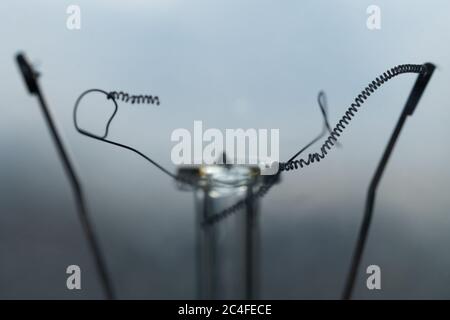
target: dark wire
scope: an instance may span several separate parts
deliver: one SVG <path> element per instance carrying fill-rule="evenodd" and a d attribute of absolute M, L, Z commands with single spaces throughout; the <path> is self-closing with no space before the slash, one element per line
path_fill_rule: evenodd
<path fill-rule="evenodd" d="M 67 173 L 74 192 L 75 201 L 77 208 L 77 212 L 84 232 L 87 237 L 88 243 L 93 254 L 96 267 L 100 277 L 105 293 L 107 299 L 111 300 L 115 299 L 115 294 L 111 279 L 108 272 L 106 263 L 102 253 L 100 244 L 95 234 L 94 229 L 90 220 L 84 198 L 81 184 L 62 141 L 47 106 L 47 104 L 36 82 L 36 94 L 40 103 L 43 114 L 59 155 L 61 159 L 66 172 Z"/>
<path fill-rule="evenodd" d="M 325 93 L 326 92 L 320 91 L 318 95 L 317 100 L 319 107 L 323 117 L 323 127 L 321 133 L 309 143 L 306 145 L 288 160 L 288 163 L 292 161 L 305 151 L 325 135 L 327 131 L 331 134 L 332 132 L 328 119 L 328 115 L 327 98 Z"/>
<path fill-rule="evenodd" d="M 424 73 L 427 68 L 423 65 L 404 64 L 406 65 L 399 65 L 388 70 L 379 76 L 365 87 L 359 95 L 354 100 L 341 119 L 333 129 L 331 133 L 325 141 L 320 149 L 320 153 L 310 153 L 307 159 L 293 160 L 296 156 L 292 157 L 288 162 L 280 164 L 280 171 L 287 171 L 302 168 L 310 165 L 315 162 L 319 162 L 324 159 L 333 146 L 338 142 L 338 139 L 364 103 L 368 98 L 371 95 L 385 83 L 394 77 L 401 74 L 408 73 Z"/>
<path fill-rule="evenodd" d="M 107 271 L 107 267 L 101 251 L 101 246 L 100 246 L 89 217 L 83 194 L 82 186 L 62 140 L 56 126 L 39 85 L 38 80 L 39 74 L 28 61 L 24 53 L 18 53 L 16 56 L 16 62 L 19 67 L 21 74 L 30 94 L 37 96 L 44 119 L 54 143 L 57 152 L 61 160 L 64 169 L 67 175 L 73 191 L 77 209 L 76 211 L 80 220 L 81 226 L 87 238 L 88 244 L 94 257 L 94 262 L 100 277 L 100 280 L 107 299 L 114 299 L 115 297 L 111 279 Z"/>
<path fill-rule="evenodd" d="M 356 279 L 361 262 L 367 240 L 373 215 L 373 211 L 375 202 L 376 192 L 386 166 L 395 146 L 399 136 L 408 116 L 412 115 L 431 78 L 435 68 L 434 64 L 428 63 L 423 66 L 427 69 L 418 76 L 415 84 L 410 94 L 383 154 L 370 183 L 368 188 L 364 214 L 358 234 L 350 266 L 342 296 L 342 299 L 347 300 L 351 298 L 355 287 Z"/>
<path fill-rule="evenodd" d="M 166 169 L 155 161 L 138 150 L 130 146 L 106 139 L 109 132 L 110 125 L 118 110 L 118 106 L 116 98 L 120 98 L 123 101 L 130 102 L 130 95 L 126 93 L 107 92 L 100 89 L 90 89 L 83 92 L 76 101 L 73 112 L 73 119 L 76 130 L 80 133 L 91 138 L 104 142 L 132 151 L 145 159 L 154 165 L 163 172 L 172 178 L 180 182 L 191 185 L 195 185 L 195 181 L 191 181 L 184 177 L 180 177 Z M 83 129 L 78 124 L 77 113 L 80 102 L 86 95 L 94 92 L 98 92 L 104 94 L 108 100 L 112 100 L 114 106 L 114 110 L 107 122 L 105 129 L 104 134 L 100 136 Z M 331 133 L 331 129 L 328 120 L 328 111 L 325 91 L 320 91 L 317 99 L 320 110 L 323 117 L 323 125 L 322 130 L 317 137 L 316 137 L 294 155 L 293 159 L 302 153 L 306 150 L 326 134 L 327 130 Z M 203 222 L 204 225 L 216 223 L 231 214 L 237 211 L 245 205 L 248 199 L 247 197 L 240 200 L 235 204 L 217 213 L 211 215 L 208 219 Z M 272 177 L 268 178 L 266 182 L 252 195 L 253 200 L 263 197 L 267 193 L 277 180 L 280 170 Z M 141 100 L 147 103 L 153 103 L 153 100 Z M 159 105 L 159 99 L 156 104 Z"/>
<path fill-rule="evenodd" d="M 168 175 L 172 178 L 177 179 L 177 176 L 165 168 L 155 161 L 138 150 L 132 147 L 116 142 L 106 139 L 109 132 L 110 125 L 118 110 L 118 105 L 116 99 L 119 96 L 114 92 L 109 93 L 103 90 L 99 89 L 89 89 L 84 92 L 80 95 L 76 101 L 73 112 L 73 117 L 74 125 L 77 131 L 82 134 L 91 138 L 114 145 L 131 151 L 137 154 L 145 159 L 151 163 L 163 172 Z M 106 97 L 113 102 L 114 106 L 114 110 L 108 120 L 106 125 L 104 134 L 101 136 L 94 134 L 79 127 L 77 117 L 77 111 L 80 103 L 83 98 L 88 94 L 93 92 L 97 92 L 105 94 Z M 129 99 L 124 99 L 125 102 L 129 101 Z M 159 101 L 158 99 L 157 105 L 159 105 Z M 127 97 L 129 96 L 127 93 Z"/>

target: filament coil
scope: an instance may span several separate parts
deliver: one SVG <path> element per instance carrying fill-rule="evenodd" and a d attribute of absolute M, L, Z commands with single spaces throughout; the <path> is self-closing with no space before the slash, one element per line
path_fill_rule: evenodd
<path fill-rule="evenodd" d="M 128 103 L 128 102 L 132 104 L 153 104 L 160 105 L 159 97 L 158 96 L 146 95 L 131 95 L 127 93 L 122 91 L 118 92 L 117 91 L 113 91 L 108 93 L 108 99 L 112 98 L 116 100 L 120 100 Z"/>
<path fill-rule="evenodd" d="M 277 175 L 286 170 L 286 172 L 303 168 L 310 165 L 315 162 L 319 162 L 324 159 L 333 146 L 338 145 L 338 139 L 367 99 L 372 94 L 388 81 L 398 75 L 406 73 L 427 73 L 426 65 L 405 64 L 399 65 L 388 70 L 369 83 L 354 100 L 341 119 L 331 131 L 329 136 L 322 145 L 319 152 L 309 154 L 307 159 L 294 160 L 301 153 L 298 153 L 290 160 L 284 163 L 280 163 Z M 218 222 L 236 212 L 244 207 L 248 198 L 244 198 L 233 205 L 213 215 L 202 224 L 206 225 L 210 225 Z M 252 195 L 253 200 L 264 197 L 273 185 L 276 180 L 274 179 L 263 185 Z"/>
<path fill-rule="evenodd" d="M 296 160 L 292 160 L 285 163 L 280 163 L 279 170 L 284 171 L 296 170 L 310 165 L 315 162 L 319 162 L 327 156 L 329 150 L 338 142 L 338 139 L 364 103 L 368 98 L 371 95 L 385 83 L 394 77 L 401 74 L 408 73 L 422 73 L 426 72 L 426 66 L 424 65 L 405 64 L 394 67 L 386 71 L 366 86 L 358 96 L 354 100 L 341 119 L 333 129 L 330 134 L 321 147 L 319 152 L 309 154 L 306 160 L 304 159 Z"/>

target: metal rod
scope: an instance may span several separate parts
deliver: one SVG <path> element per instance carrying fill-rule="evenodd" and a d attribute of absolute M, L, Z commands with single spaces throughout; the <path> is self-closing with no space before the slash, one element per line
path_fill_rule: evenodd
<path fill-rule="evenodd" d="M 377 189 L 382 176 L 389 159 L 404 125 L 408 116 L 412 115 L 434 71 L 435 67 L 432 63 L 426 63 L 427 72 L 419 75 L 402 112 L 385 150 L 376 170 L 368 189 L 365 208 L 365 211 L 359 232 L 351 263 L 350 271 L 347 278 L 342 298 L 346 300 L 351 299 L 358 271 L 364 251 L 373 215 L 373 211 Z"/>
<path fill-rule="evenodd" d="M 93 255 L 96 267 L 101 280 L 102 286 L 107 299 L 114 299 L 115 297 L 112 285 L 100 247 L 90 220 L 87 211 L 81 185 L 65 148 L 62 140 L 56 128 L 55 123 L 51 115 L 46 102 L 40 89 L 37 80 L 37 74 L 32 68 L 26 60 L 23 54 L 17 54 L 16 60 L 20 68 L 25 81 L 28 87 L 29 92 L 37 96 L 43 115 L 59 156 L 63 164 L 63 166 L 71 184 L 74 196 L 78 214 L 81 224 L 86 236 Z"/>
<path fill-rule="evenodd" d="M 250 300 L 258 299 L 257 294 L 259 290 L 259 234 L 258 215 L 257 204 L 254 200 L 252 186 L 249 186 L 247 190 L 246 203 L 246 211 L 244 216 L 245 222 L 245 232 L 246 242 L 245 253 L 245 270 L 246 274 L 245 293 L 245 299 Z"/>

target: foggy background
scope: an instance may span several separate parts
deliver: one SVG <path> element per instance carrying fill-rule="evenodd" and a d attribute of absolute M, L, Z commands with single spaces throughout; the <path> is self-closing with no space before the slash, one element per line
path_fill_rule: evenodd
<path fill-rule="evenodd" d="M 368 82 L 396 64 L 434 62 L 438 67 L 413 117 L 409 118 L 382 180 L 375 205 L 374 218 L 354 298 L 450 299 L 450 213 L 450 181 L 448 135 L 450 85 L 450 3 L 444 0 L 424 1 L 267 1 L 145 0 L 113 1 L 21 1 L 4 0 L 0 2 L 0 95 L 0 299 L 28 298 L 103 298 L 93 261 L 75 211 L 71 190 L 35 99 L 28 94 L 13 58 L 22 49 L 41 73 L 40 83 L 83 183 L 90 212 L 119 298 L 159 299 L 170 298 L 195 298 L 195 222 L 193 194 L 179 191 L 173 181 L 135 154 L 78 134 L 72 123 L 73 104 L 80 93 L 89 88 L 159 95 L 161 106 L 119 104 L 119 111 L 110 128 L 109 139 L 134 146 L 173 171 L 170 135 L 175 128 L 193 129 L 193 120 L 202 120 L 205 128 L 280 128 L 280 158 L 286 160 L 320 131 L 322 123 L 315 97 L 321 88 L 327 92 L 330 122 L 333 126 Z M 262 299 L 339 299 L 344 284 L 363 211 L 367 187 L 416 77 L 410 74 L 396 77 L 369 99 L 342 137 L 342 148 L 331 151 L 324 162 L 283 176 L 282 181 L 261 201 L 262 266 Z M 102 97 L 94 94 L 85 99 L 79 115 L 82 127 L 101 128 L 111 108 Z M 382 291 L 367 291 L 365 268 L 372 263 L 382 267 Z M 66 266 L 77 263 L 82 269 L 82 291 L 69 291 L 66 287 Z M 66 29 L 66 8 L 73 3 L 81 7 L 81 30 Z M 368 31 L 366 8 L 373 3 L 381 7 L 381 31 Z M 317 151 L 320 143 L 308 151 Z"/>

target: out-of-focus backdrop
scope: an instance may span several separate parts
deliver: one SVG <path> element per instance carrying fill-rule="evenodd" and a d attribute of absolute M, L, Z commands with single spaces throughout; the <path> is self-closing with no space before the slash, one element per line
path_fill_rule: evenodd
<path fill-rule="evenodd" d="M 89 207 L 120 298 L 195 298 L 195 233 L 194 201 L 191 193 L 178 191 L 173 181 L 134 154 L 82 136 L 75 131 L 71 116 L 76 97 L 87 88 L 157 94 L 163 103 L 159 107 L 122 105 L 110 129 L 111 139 L 130 144 L 172 169 L 170 135 L 175 128 L 193 129 L 193 120 L 201 120 L 209 128 L 280 128 L 281 158 L 285 159 L 321 131 L 321 116 L 315 100 L 320 88 L 327 92 L 332 125 L 338 120 L 360 90 L 377 75 L 396 64 L 434 62 L 438 67 L 415 113 L 407 123 L 381 184 L 363 266 L 378 264 L 382 271 L 382 291 L 366 290 L 364 269 L 359 274 L 355 297 L 367 299 L 392 298 L 450 298 L 450 231 L 450 179 L 448 142 L 450 114 L 450 3 L 444 0 L 422 1 L 342 1 L 210 1 L 146 0 L 114 1 L 38 1 L 4 0 L 0 2 L 0 148 L 0 298 L 102 298 L 101 287 L 76 213 L 69 185 L 35 99 L 28 95 L 13 59 L 18 50 L 24 50 L 42 75 L 40 81 L 86 190 Z M 404 74 L 384 86 L 368 102 L 342 138 L 343 148 L 334 150 L 324 162 L 286 176 L 261 202 L 262 253 L 261 258 L 261 298 L 311 299 L 340 298 L 364 207 L 366 188 L 416 76 Z M 80 118 L 84 125 L 100 128 L 110 108 L 101 96 L 87 97 Z M 82 266 L 82 291 L 69 291 L 66 287 L 66 267 L 72 263 Z M 373 3 L 381 7 L 381 30 L 370 31 L 366 26 L 367 7 Z M 66 29 L 67 7 L 73 3 L 81 7 L 81 30 Z"/>

